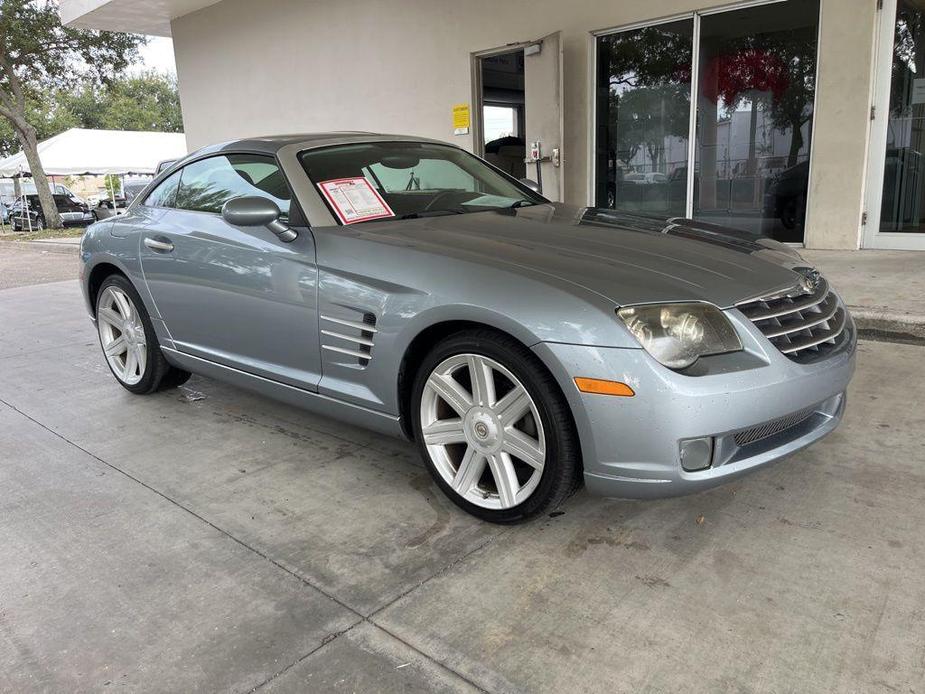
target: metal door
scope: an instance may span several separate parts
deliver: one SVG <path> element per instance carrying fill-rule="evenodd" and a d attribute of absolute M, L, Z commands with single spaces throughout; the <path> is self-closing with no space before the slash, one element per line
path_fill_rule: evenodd
<path fill-rule="evenodd" d="M 562 45 L 560 32 L 555 32 L 538 41 L 525 45 L 524 52 L 525 114 L 527 163 L 527 178 L 536 179 L 541 185 L 543 195 L 553 201 L 563 201 L 563 165 L 562 60 Z M 533 145 L 539 142 L 538 153 Z"/>

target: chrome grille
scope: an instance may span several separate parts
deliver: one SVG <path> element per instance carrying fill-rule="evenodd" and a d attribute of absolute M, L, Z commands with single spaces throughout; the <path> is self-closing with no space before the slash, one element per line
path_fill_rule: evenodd
<path fill-rule="evenodd" d="M 806 276 L 816 281 L 815 287 L 808 291 L 802 287 L 784 293 L 745 302 L 737 306 L 780 351 L 794 361 L 809 362 L 823 357 L 838 345 L 847 324 L 847 313 L 836 294 L 831 291 L 825 279 L 807 271 Z"/>
<path fill-rule="evenodd" d="M 813 406 L 761 425 L 737 432 L 734 436 L 735 443 L 741 447 L 749 445 L 784 432 L 797 426 L 811 417 L 817 409 Z"/>

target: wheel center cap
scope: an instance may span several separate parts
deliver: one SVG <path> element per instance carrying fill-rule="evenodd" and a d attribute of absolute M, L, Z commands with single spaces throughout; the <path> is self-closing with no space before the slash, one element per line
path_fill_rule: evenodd
<path fill-rule="evenodd" d="M 465 435 L 469 444 L 484 453 L 492 453 L 500 449 L 502 438 L 502 428 L 497 417 L 490 409 L 478 406 L 470 409 L 465 418 Z"/>

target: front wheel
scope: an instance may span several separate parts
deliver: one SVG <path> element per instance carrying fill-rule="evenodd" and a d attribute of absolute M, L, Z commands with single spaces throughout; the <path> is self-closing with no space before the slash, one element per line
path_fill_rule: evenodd
<path fill-rule="evenodd" d="M 535 355 L 514 339 L 486 329 L 457 333 L 438 344 L 425 359 L 416 378 L 411 409 L 416 442 L 434 479 L 452 501 L 468 512 L 490 522 L 507 523 L 525 520 L 562 503 L 579 485 L 581 466 L 577 436 L 569 408 L 556 382 Z"/>

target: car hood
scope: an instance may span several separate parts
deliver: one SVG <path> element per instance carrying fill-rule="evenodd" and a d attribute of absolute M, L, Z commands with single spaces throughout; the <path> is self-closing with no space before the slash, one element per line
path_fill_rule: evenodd
<path fill-rule="evenodd" d="M 394 242 L 431 253 L 500 266 L 525 273 L 550 276 L 600 295 L 620 305 L 676 301 L 706 301 L 726 309 L 742 301 L 795 286 L 801 278 L 793 268 L 809 266 L 795 251 L 780 243 L 744 232 L 688 220 L 663 220 L 620 214 L 612 211 L 550 204 L 518 209 L 375 223 L 353 228 L 384 242 L 383 235 Z"/>

